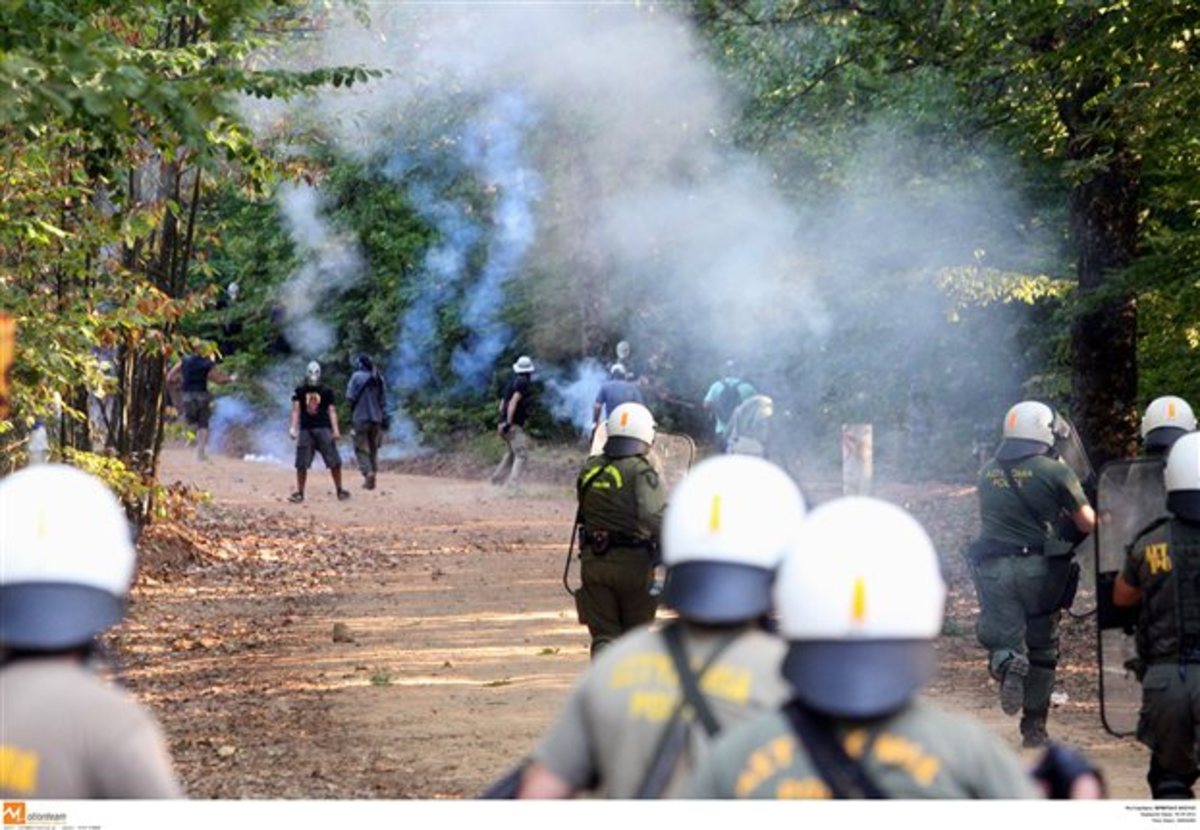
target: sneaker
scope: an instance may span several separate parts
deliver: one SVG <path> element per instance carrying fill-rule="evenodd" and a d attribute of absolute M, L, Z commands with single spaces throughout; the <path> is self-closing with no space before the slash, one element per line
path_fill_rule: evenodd
<path fill-rule="evenodd" d="M 1028 674 L 1029 667 L 1027 662 L 1023 657 L 1013 656 L 1005 666 L 1000 686 L 1000 700 L 1002 711 L 1007 715 L 1014 715 L 1021 711 L 1024 703 L 1024 693 L 1025 679 Z"/>
<path fill-rule="evenodd" d="M 298 491 L 292 493 L 289 497 L 289 502 L 296 503 L 300 503 L 304 501 L 304 494 Z"/>
<path fill-rule="evenodd" d="M 337 490 L 337 497 L 339 501 L 343 501 L 348 500 L 351 496 L 350 492 L 343 489 Z"/>

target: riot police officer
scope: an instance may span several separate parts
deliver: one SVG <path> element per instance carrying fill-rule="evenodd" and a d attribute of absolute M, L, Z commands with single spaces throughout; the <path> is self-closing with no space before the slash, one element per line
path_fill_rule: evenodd
<path fill-rule="evenodd" d="M 1144 413 L 1141 423 L 1140 430 L 1144 453 L 1148 456 L 1165 458 L 1176 440 L 1197 428 L 1197 420 L 1190 405 L 1184 399 L 1174 396 L 1162 396 L 1151 402 Z"/>
<path fill-rule="evenodd" d="M 1140 605 L 1136 632 L 1137 652 L 1142 664 L 1142 709 L 1137 731 L 1139 740 L 1152 750 L 1148 780 L 1153 798 L 1194 798 L 1192 787 L 1200 771 L 1197 760 L 1197 732 L 1200 708 L 1200 433 L 1190 433 L 1173 442 L 1165 467 L 1168 516 L 1150 525 L 1134 541 L 1113 589 L 1113 603 L 1129 607 Z"/>
<path fill-rule="evenodd" d="M 982 469 L 978 484 L 981 512 L 981 535 L 970 551 L 981 607 L 977 631 L 978 640 L 989 652 L 989 673 L 1000 682 L 1001 710 L 1010 715 L 1022 712 L 1020 728 L 1025 746 L 1041 746 L 1047 742 L 1046 723 L 1059 655 L 1058 626 L 1062 608 L 1069 605 L 1073 542 L 1063 538 L 1060 520 L 1066 517 L 1077 532 L 1088 535 L 1095 527 L 1095 514 L 1075 473 L 1052 453 L 1057 434 L 1067 429 L 1048 405 L 1026 400 L 1010 408 L 1004 420 L 1003 439 L 994 456 Z"/>
<path fill-rule="evenodd" d="M 615 407 L 607 421 L 607 438 L 602 454 L 589 458 L 578 478 L 577 485 L 581 572 L 581 587 L 575 595 L 579 619 L 590 631 L 592 657 L 624 632 L 654 620 L 659 599 L 651 594 L 653 569 L 656 562 L 661 521 L 666 505 L 665 488 L 649 456 L 657 429 L 651 412 L 639 403 L 628 403 Z"/>
<path fill-rule="evenodd" d="M 125 596 L 134 571 L 135 554 L 124 514 L 112 493 L 95 478 L 73 467 L 39 464 L 0 481 L 0 795 L 7 799 L 179 798 L 183 793 L 174 775 L 162 731 L 150 712 L 125 692 L 98 677 L 91 669 L 97 652 L 96 636 L 122 620 Z"/>
<path fill-rule="evenodd" d="M 870 498 L 848 497 L 821 505 L 808 516 L 796 542 L 779 567 L 773 595 L 781 633 L 788 646 L 781 669 L 794 693 L 784 707 L 759 715 L 722 734 L 697 769 L 686 793 L 693 798 L 1034 798 L 1042 794 L 1015 754 L 982 724 L 960 715 L 947 713 L 918 697 L 936 671 L 935 640 L 940 632 L 946 591 L 935 549 L 922 527 L 900 507 Z M 1102 788 L 1089 762 L 1064 747 L 1056 747 L 1034 773 L 1059 797 L 1097 796 Z"/>
<path fill-rule="evenodd" d="M 778 670 L 784 649 L 780 640 L 762 629 L 771 608 L 770 588 L 778 562 L 800 529 L 805 510 L 801 492 L 782 470 L 758 458 L 727 455 L 709 459 L 693 469 L 675 490 L 664 521 L 663 558 L 668 570 L 663 599 L 680 617 L 661 630 L 643 627 L 621 638 L 598 657 L 572 693 L 562 713 L 534 753 L 517 792 L 523 798 L 567 797 L 580 790 L 598 789 L 611 798 L 647 798 L 679 795 L 693 766 L 719 730 L 781 703 L 789 692 Z"/>

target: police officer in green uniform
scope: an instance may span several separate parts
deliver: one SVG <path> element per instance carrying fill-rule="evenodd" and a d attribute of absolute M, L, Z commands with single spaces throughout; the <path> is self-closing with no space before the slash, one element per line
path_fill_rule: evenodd
<path fill-rule="evenodd" d="M 577 481 L 578 513 L 582 586 L 575 596 L 579 619 L 590 631 L 592 657 L 624 632 L 654 620 L 659 598 L 651 594 L 653 570 L 656 563 L 661 521 L 666 507 L 666 493 L 657 471 L 648 457 L 654 441 L 656 426 L 650 411 L 639 403 L 628 403 L 615 407 L 607 421 L 607 438 L 602 454 L 589 458 Z"/>
<path fill-rule="evenodd" d="M 1146 668 L 1142 680 L 1142 706 L 1137 738 L 1152 751 L 1148 780 L 1153 798 L 1194 798 L 1192 787 L 1200 771 L 1197 760 L 1197 731 L 1200 726 L 1200 607 L 1200 434 L 1192 433 L 1177 439 L 1169 454 L 1165 471 L 1168 517 L 1149 526 L 1130 546 L 1127 560 L 1113 587 L 1113 603 L 1120 606 L 1140 606 L 1136 634 L 1138 656 Z"/>
<path fill-rule="evenodd" d="M 1000 683 L 1000 703 L 1005 714 L 1023 713 L 1020 727 L 1025 747 L 1040 746 L 1047 742 L 1046 722 L 1059 654 L 1059 619 L 1068 599 L 1072 544 L 1059 534 L 1064 518 L 1084 535 L 1095 528 L 1095 514 L 1075 473 L 1052 453 L 1057 430 L 1062 429 L 1054 411 L 1042 402 L 1026 401 L 1013 406 L 1005 417 L 1002 441 L 994 457 L 982 469 L 978 486 L 981 510 L 981 535 L 970 551 L 981 607 L 976 636 L 989 653 L 989 671 Z"/>
<path fill-rule="evenodd" d="M 1162 396 L 1151 402 L 1143 415 L 1140 430 L 1145 455 L 1149 457 L 1160 457 L 1165 459 L 1175 441 L 1189 432 L 1196 431 L 1197 421 L 1191 406 L 1184 399 L 1174 396 Z"/>
<path fill-rule="evenodd" d="M 847 497 L 821 505 L 808 516 L 797 539 L 779 567 L 773 595 L 781 633 L 788 646 L 781 669 L 794 694 L 784 707 L 760 715 L 724 732 L 698 766 L 685 795 L 694 798 L 814 799 L 839 798 L 1037 798 L 1046 791 L 1062 797 L 1100 797 L 1103 784 L 1085 758 L 1061 746 L 1048 753 L 1031 778 L 1016 755 L 982 724 L 961 715 L 945 713 L 917 696 L 936 671 L 935 641 L 941 629 L 946 590 L 933 544 L 916 520 L 896 505 L 864 497 Z"/>
<path fill-rule="evenodd" d="M 802 495 L 785 473 L 760 458 L 718 455 L 699 464 L 676 488 L 664 521 L 663 558 L 668 570 L 663 600 L 680 618 L 662 628 L 642 627 L 609 646 L 591 665 L 522 774 L 517 795 L 523 798 L 559 798 L 594 789 L 612 798 L 651 798 L 679 796 L 697 761 L 711 745 L 712 736 L 754 715 L 782 704 L 789 690 L 779 670 L 784 643 L 763 628 L 771 607 L 771 585 L 780 559 L 799 531 L 805 511 Z"/>

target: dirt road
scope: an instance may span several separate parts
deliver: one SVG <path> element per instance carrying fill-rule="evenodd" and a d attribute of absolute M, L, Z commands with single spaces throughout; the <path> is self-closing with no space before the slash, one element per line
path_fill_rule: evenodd
<path fill-rule="evenodd" d="M 385 473 L 376 492 L 359 490 L 357 473 L 346 470 L 354 497 L 339 504 L 324 470 L 312 471 L 307 502 L 289 505 L 291 469 L 219 457 L 201 464 L 185 449 L 170 449 L 163 455 L 163 480 L 188 483 L 212 493 L 212 499 L 186 527 L 159 527 L 148 536 L 130 618 L 114 639 L 128 684 L 161 715 L 187 792 L 199 798 L 470 798 L 530 749 L 587 663 L 587 638 L 559 581 L 574 506 L 567 487 L 535 483 L 514 497 L 480 482 Z M 981 718 L 1016 747 L 1016 721 L 1001 715 L 973 635 L 974 598 L 959 568 L 948 560 L 953 585 L 939 676 L 930 693 L 941 703 Z M 1051 734 L 1088 750 L 1105 771 L 1114 798 L 1144 798 L 1146 754 L 1138 744 L 1107 738 L 1096 716 L 1094 667 L 1077 660 L 1062 673 L 1070 700 L 1051 714 Z M 974 531 L 975 505 L 972 489 L 945 485 L 882 486 L 880 495 L 908 506 L 930 529 L 941 550 L 953 550 Z M 1082 623 L 1067 626 L 1068 645 L 1085 657 L 1091 631 Z"/>

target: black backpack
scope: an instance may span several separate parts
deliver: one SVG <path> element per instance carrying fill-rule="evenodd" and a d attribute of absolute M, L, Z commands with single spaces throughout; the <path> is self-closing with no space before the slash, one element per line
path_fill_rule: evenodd
<path fill-rule="evenodd" d="M 715 411 L 720 421 L 726 423 L 730 420 L 734 412 L 742 402 L 740 388 L 742 381 L 736 378 L 727 378 L 722 383 L 722 388 L 715 402 Z"/>

